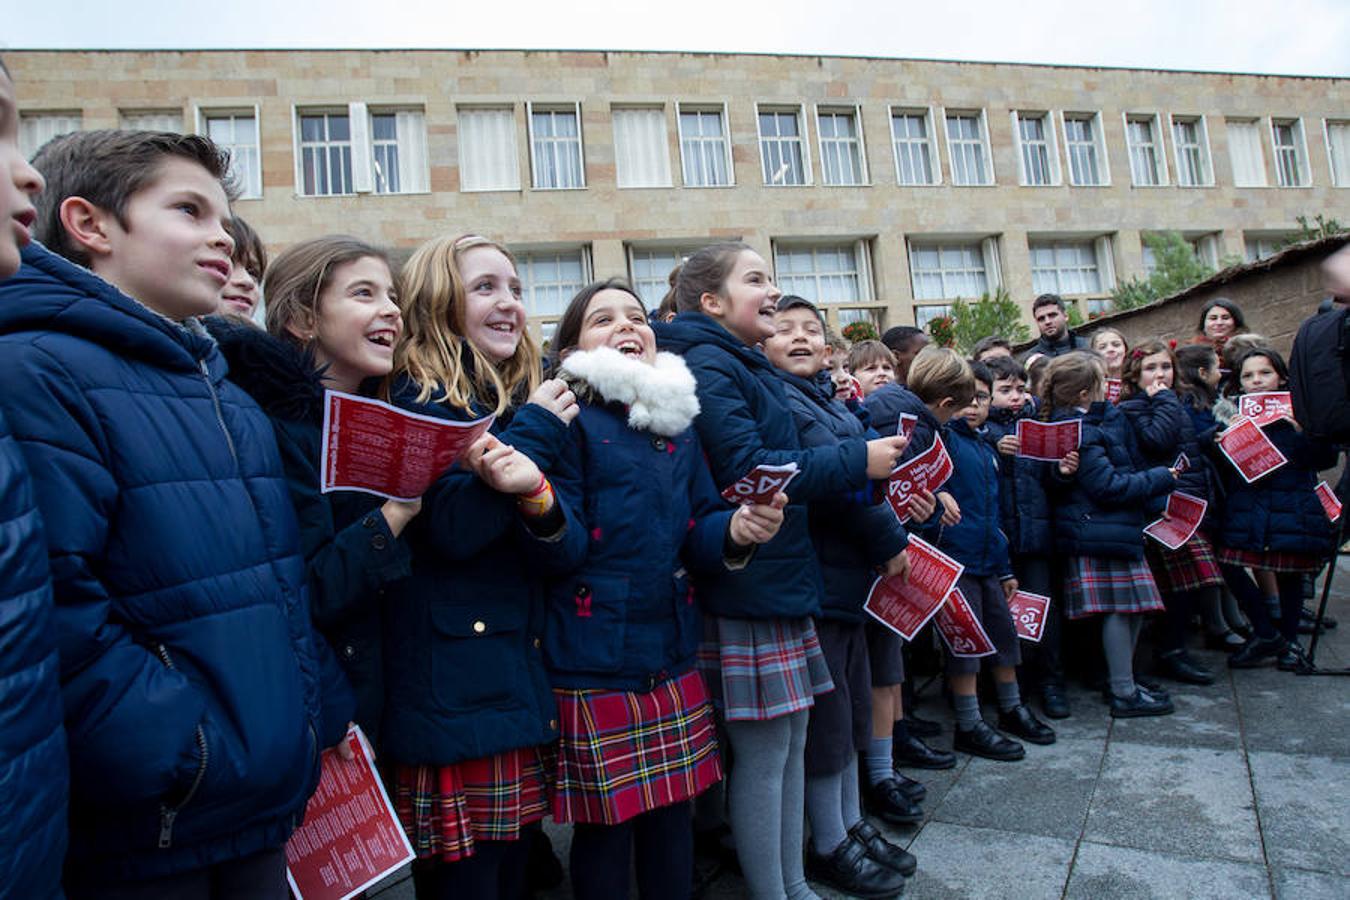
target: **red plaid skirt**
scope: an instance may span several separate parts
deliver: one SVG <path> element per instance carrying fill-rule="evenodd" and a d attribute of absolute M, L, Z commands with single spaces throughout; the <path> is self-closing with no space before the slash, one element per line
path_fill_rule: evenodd
<path fill-rule="evenodd" d="M 1320 570 L 1324 564 L 1324 560 L 1308 555 L 1271 551 L 1267 552 L 1226 548 L 1220 548 L 1218 556 L 1222 563 L 1262 570 L 1285 573 L 1314 573 Z"/>
<path fill-rule="evenodd" d="M 1176 594 L 1224 584 L 1213 546 L 1203 534 L 1197 532 L 1191 539 L 1176 550 L 1172 550 L 1150 541 L 1146 545 L 1146 555 L 1158 588 L 1165 593 Z"/>
<path fill-rule="evenodd" d="M 705 620 L 705 640 L 698 650 L 698 666 L 703 672 L 710 695 L 727 721 L 768 720 L 809 708 L 814 704 L 814 695 L 832 690 L 834 686 L 811 618 L 751 620 L 707 616 Z"/>
<path fill-rule="evenodd" d="M 1084 557 L 1070 557 L 1068 562 L 1064 586 L 1065 610 L 1070 619 L 1076 619 L 1098 614 L 1125 613 L 1131 614 L 1160 612 L 1164 609 L 1158 589 L 1146 563 L 1142 560 L 1130 560 Z"/>
<path fill-rule="evenodd" d="M 395 764 L 394 774 L 394 799 L 396 811 L 418 858 L 435 857 L 448 863 L 473 855 L 475 840 L 517 840 L 523 826 L 539 821 L 548 813 L 545 749 L 536 747 L 509 750 L 495 756 L 443 766 Z"/>
<path fill-rule="evenodd" d="M 554 689 L 559 708 L 560 736 L 553 814 L 555 821 L 615 825 L 645 812 L 691 799 L 722 778 L 713 714 L 701 676 L 693 669 L 680 677 L 666 680 L 647 693 L 614 691 Z"/>

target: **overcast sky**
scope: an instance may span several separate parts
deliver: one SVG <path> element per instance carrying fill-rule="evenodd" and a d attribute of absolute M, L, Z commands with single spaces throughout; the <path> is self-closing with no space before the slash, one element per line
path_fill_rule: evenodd
<path fill-rule="evenodd" d="M 1287 74 L 1350 76 L 1350 0 L 999 0 L 816 0 L 810 3 L 676 0 L 666 3 L 630 0 L 228 0 L 210 4 L 181 0 L 58 0 L 54 2 L 2 0 L 0 48 L 401 48 L 405 47 L 736 51 L 1030 62 Z"/>

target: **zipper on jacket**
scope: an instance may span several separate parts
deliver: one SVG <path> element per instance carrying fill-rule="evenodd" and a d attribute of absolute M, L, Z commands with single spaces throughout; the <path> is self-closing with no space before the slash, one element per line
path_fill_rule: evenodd
<path fill-rule="evenodd" d="M 160 830 L 158 844 L 159 849 L 168 849 L 172 844 L 172 834 L 175 821 L 179 813 L 191 800 L 200 787 L 205 775 L 209 758 L 209 749 L 203 728 L 199 723 L 195 729 L 195 739 L 199 755 L 199 764 L 192 783 L 180 802 L 176 805 L 171 807 L 166 804 L 160 803 Z M 156 647 L 157 656 L 168 670 L 177 671 L 165 644 L 159 643 Z"/>
<path fill-rule="evenodd" d="M 224 435 L 231 455 L 237 465 L 239 460 L 233 440 L 223 418 L 222 410 L 217 392 L 211 380 L 209 369 L 206 360 L 200 359 L 199 365 L 204 381 L 211 397 L 217 421 Z"/>

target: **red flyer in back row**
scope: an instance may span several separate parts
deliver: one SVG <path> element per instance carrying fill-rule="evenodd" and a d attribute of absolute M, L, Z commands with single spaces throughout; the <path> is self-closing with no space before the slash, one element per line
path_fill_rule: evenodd
<path fill-rule="evenodd" d="M 1029 419 L 1022 419 L 1017 422 L 1016 431 L 1019 444 L 1018 456 L 1046 461 L 1059 461 L 1078 448 L 1081 442 L 1082 419 L 1075 419 L 1049 423 Z"/>
<path fill-rule="evenodd" d="M 1242 395 L 1239 399 L 1239 415 L 1249 418 L 1260 428 L 1277 421 L 1282 420 L 1294 421 L 1291 394 L 1287 392 L 1258 392 Z"/>

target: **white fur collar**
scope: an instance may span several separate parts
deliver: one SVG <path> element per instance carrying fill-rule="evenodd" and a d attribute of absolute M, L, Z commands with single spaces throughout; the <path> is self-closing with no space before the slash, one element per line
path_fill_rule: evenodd
<path fill-rule="evenodd" d="M 589 351 L 573 351 L 563 360 L 561 366 L 563 373 L 584 382 L 605 401 L 625 404 L 629 409 L 628 423 L 631 427 L 669 437 L 675 436 L 689 427 L 700 410 L 696 394 L 696 381 L 681 357 L 667 352 L 657 352 L 653 365 L 628 357 L 608 346 Z"/>

